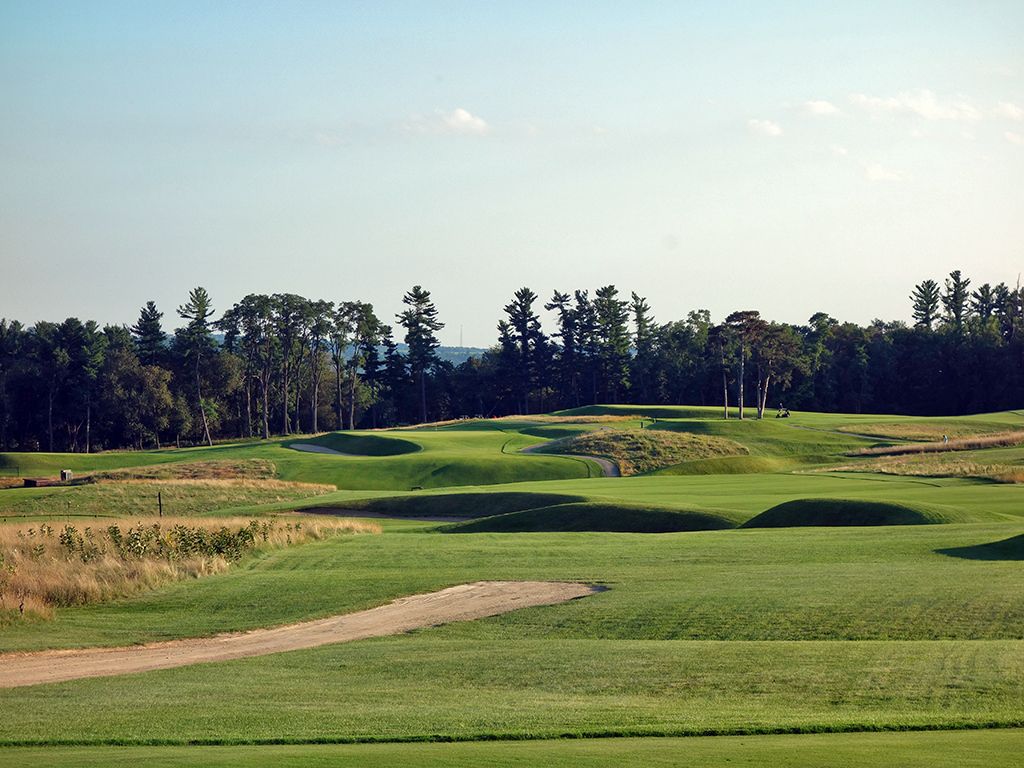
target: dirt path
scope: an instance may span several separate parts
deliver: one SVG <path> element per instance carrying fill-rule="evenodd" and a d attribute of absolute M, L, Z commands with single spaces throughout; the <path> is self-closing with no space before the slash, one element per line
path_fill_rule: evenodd
<path fill-rule="evenodd" d="M 542 455 L 557 456 L 589 460 L 599 465 L 604 477 L 621 477 L 620 469 L 616 463 L 606 458 L 588 455 L 568 454 L 545 453 Z M 537 445 L 531 446 L 521 449 L 520 453 L 541 453 L 538 449 L 547 443 L 543 443 Z"/>
<path fill-rule="evenodd" d="M 373 609 L 280 627 L 132 647 L 62 650 L 0 655 L 0 689 L 87 678 L 128 674 L 208 662 L 225 661 L 401 633 L 452 622 L 478 619 L 528 607 L 556 604 L 602 591 L 600 587 L 572 582 L 483 581 L 457 586 L 431 593 L 404 597 Z"/>

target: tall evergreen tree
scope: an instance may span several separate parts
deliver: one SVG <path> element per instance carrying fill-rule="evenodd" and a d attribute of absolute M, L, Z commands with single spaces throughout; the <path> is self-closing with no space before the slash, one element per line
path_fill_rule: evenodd
<path fill-rule="evenodd" d="M 430 292 L 417 285 L 405 294 L 402 301 L 409 308 L 397 315 L 398 322 L 406 329 L 405 342 L 408 348 L 407 355 L 409 367 L 414 379 L 418 381 L 420 397 L 420 422 L 427 422 L 427 412 L 426 378 L 429 370 L 438 360 L 435 349 L 440 345 L 434 333 L 445 326 L 438 319 L 438 312 L 430 298 Z"/>
<path fill-rule="evenodd" d="M 135 341 L 137 355 L 141 363 L 145 365 L 159 365 L 165 356 L 167 337 L 161 326 L 161 320 L 163 313 L 159 312 L 154 301 L 149 301 L 141 309 L 138 321 L 130 329 Z"/>
<path fill-rule="evenodd" d="M 511 372 L 517 397 L 516 411 L 520 413 L 530 413 L 529 399 L 532 387 L 539 383 L 538 358 L 546 339 L 541 331 L 540 320 L 533 307 L 538 297 L 530 288 L 524 287 L 516 290 L 512 301 L 503 308 L 507 314 L 512 338 L 516 347 L 516 364 Z"/>
<path fill-rule="evenodd" d="M 216 347 L 211 333 L 210 320 L 214 313 L 211 300 L 205 288 L 200 286 L 191 290 L 188 301 L 177 309 L 177 314 L 188 323 L 185 328 L 178 331 L 177 338 L 185 361 L 193 369 L 197 406 L 203 427 L 205 441 L 212 447 L 213 443 L 206 411 L 207 406 L 203 399 L 202 390 L 202 381 L 203 361 L 214 354 Z"/>
<path fill-rule="evenodd" d="M 633 323 L 633 341 L 634 355 L 631 362 L 631 371 L 630 378 L 633 391 L 640 402 L 652 402 L 651 391 L 654 364 L 655 324 L 650 312 L 651 308 L 646 299 L 632 291 L 630 307 Z"/>
<path fill-rule="evenodd" d="M 7 383 L 14 369 L 24 353 L 27 340 L 27 335 L 21 323 L 17 321 L 8 321 L 4 318 L 0 318 L 0 450 L 6 450 L 9 446 L 9 427 L 11 419 L 11 410 L 9 402 Z"/>
<path fill-rule="evenodd" d="M 550 301 L 544 305 L 547 311 L 556 311 L 558 328 L 555 335 L 560 342 L 557 352 L 557 386 L 563 405 L 574 407 L 580 406 L 579 391 L 579 340 L 577 314 L 572 304 L 572 298 L 569 294 L 555 291 Z"/>
<path fill-rule="evenodd" d="M 618 299 L 618 290 L 613 284 L 596 289 L 593 304 L 595 313 L 598 342 L 598 353 L 602 386 L 609 402 L 618 402 L 619 397 L 629 385 L 629 353 L 630 339 L 628 327 L 628 302 Z"/>
<path fill-rule="evenodd" d="M 940 292 L 938 284 L 933 280 L 927 279 L 915 286 L 910 296 L 913 303 L 912 314 L 916 325 L 930 330 L 934 323 L 939 318 Z"/>
<path fill-rule="evenodd" d="M 970 311 L 969 299 L 970 295 L 969 288 L 971 280 L 963 277 L 960 270 L 954 270 L 945 281 L 945 289 L 941 296 L 945 320 L 957 333 L 961 333 Z"/>

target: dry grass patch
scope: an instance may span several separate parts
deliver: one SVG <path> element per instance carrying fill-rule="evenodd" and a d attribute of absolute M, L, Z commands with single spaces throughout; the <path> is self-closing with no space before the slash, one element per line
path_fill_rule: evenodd
<path fill-rule="evenodd" d="M 243 459 L 241 460 L 212 460 L 208 461 L 173 463 L 136 467 L 91 473 L 86 477 L 92 481 L 103 482 L 133 480 L 272 480 L 276 474 L 276 467 L 273 462 L 263 459 Z"/>
<path fill-rule="evenodd" d="M 282 516 L 257 520 L 238 518 L 199 520 L 188 518 L 163 518 L 158 521 L 114 522 L 107 520 L 90 520 L 68 524 L 0 524 L 0 626 L 27 614 L 48 618 L 56 607 L 90 604 L 123 597 L 178 579 L 199 577 L 224 571 L 247 554 L 314 541 L 338 534 L 379 533 L 381 529 L 375 524 L 345 519 L 314 519 Z"/>
<path fill-rule="evenodd" d="M 1024 444 L 1024 431 L 1013 431 L 988 435 L 934 442 L 866 448 L 847 455 L 864 456 L 899 455 L 910 454 L 939 453 L 959 451 L 978 450 L 990 448 L 1009 447 Z"/>
<path fill-rule="evenodd" d="M 945 423 L 898 422 L 896 423 L 879 423 L 862 425 L 856 424 L 837 427 L 837 431 L 849 433 L 901 440 L 932 442 L 940 441 L 944 435 L 953 440 L 977 437 L 1003 432 L 1005 428 L 999 425 L 967 424 L 960 422 Z"/>
<path fill-rule="evenodd" d="M 727 456 L 745 455 L 749 452 L 744 446 L 725 438 L 682 432 L 673 432 L 658 430 L 627 430 L 605 429 L 552 441 L 536 448 L 535 452 L 600 457 L 615 461 L 623 475 L 634 475 L 653 471 L 688 461 Z"/>
<path fill-rule="evenodd" d="M 958 477 L 984 479 L 1007 483 L 1017 483 L 1024 482 L 1024 467 L 1005 464 L 989 464 L 963 459 L 949 453 L 929 454 L 925 453 L 876 458 L 852 465 L 831 467 L 822 471 L 833 472 L 865 472 L 904 476 L 935 477 Z"/>

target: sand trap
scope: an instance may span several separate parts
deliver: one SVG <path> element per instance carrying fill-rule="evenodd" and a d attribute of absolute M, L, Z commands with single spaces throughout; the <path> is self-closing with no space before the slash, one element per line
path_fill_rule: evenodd
<path fill-rule="evenodd" d="M 483 581 L 457 586 L 427 594 L 407 596 L 373 609 L 280 627 L 131 647 L 62 650 L 0 655 L 0 689 L 94 677 L 117 675 L 256 656 L 401 633 L 421 628 L 497 615 L 521 608 L 556 604 L 602 591 L 601 587 L 571 582 Z"/>
<path fill-rule="evenodd" d="M 289 448 L 300 451 L 313 453 L 335 455 L 349 455 L 325 446 L 315 444 L 297 443 L 293 443 L 288 446 Z"/>

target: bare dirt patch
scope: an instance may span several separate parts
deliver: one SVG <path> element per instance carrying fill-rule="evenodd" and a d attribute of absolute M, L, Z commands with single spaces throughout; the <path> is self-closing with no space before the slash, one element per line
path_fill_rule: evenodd
<path fill-rule="evenodd" d="M 95 677 L 128 674 L 208 662 L 217 662 L 396 634 L 452 622 L 478 619 L 528 607 L 556 604 L 602 591 L 601 587 L 573 582 L 503 581 L 483 581 L 457 586 L 426 594 L 407 596 L 373 609 L 280 627 L 132 647 L 47 651 L 35 653 L 0 655 L 0 689 Z"/>

